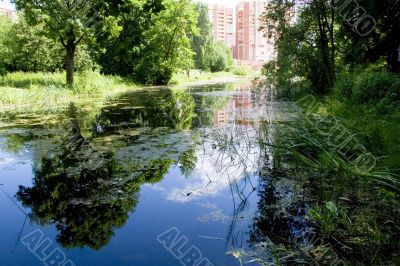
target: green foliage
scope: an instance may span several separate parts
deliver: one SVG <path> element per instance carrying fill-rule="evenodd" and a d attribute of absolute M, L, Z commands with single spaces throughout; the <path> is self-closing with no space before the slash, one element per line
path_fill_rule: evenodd
<path fill-rule="evenodd" d="M 387 72 L 374 72 L 366 71 L 360 75 L 355 85 L 354 90 L 354 100 L 361 103 L 366 102 L 377 102 L 382 100 L 386 98 L 391 101 L 400 101 L 400 79 L 397 75 L 391 74 Z"/>
<path fill-rule="evenodd" d="M 335 90 L 334 90 L 338 98 L 342 99 L 343 100 L 349 100 L 353 97 L 353 93 L 355 84 L 356 74 L 352 73 L 347 72 L 349 71 L 344 71 L 340 73 L 339 74 L 337 80 L 335 84 Z"/>
<path fill-rule="evenodd" d="M 135 72 L 134 74 L 137 79 L 142 83 L 147 84 L 164 85 L 168 84 L 171 79 L 174 72 L 174 68 L 166 62 L 160 62 L 159 57 L 150 53 L 142 59 L 135 68 Z"/>
<path fill-rule="evenodd" d="M 69 87 L 64 85 L 65 72 L 47 73 L 16 72 L 10 73 L 0 79 L 0 85 L 2 92 L 0 95 L 0 102 L 4 107 L 17 105 L 21 107 L 34 108 L 39 110 L 42 108 L 61 106 L 72 101 L 77 101 L 88 96 L 92 97 L 97 95 L 103 97 L 124 91 L 138 88 L 137 84 L 117 76 L 106 76 L 96 72 L 87 71 L 78 73 L 77 78 L 78 82 L 72 91 Z"/>
<path fill-rule="evenodd" d="M 394 147 L 399 147 L 399 128 L 395 119 L 399 117 L 399 111 L 392 109 L 395 114 L 379 115 L 374 108 L 374 104 L 356 104 L 349 102 L 321 101 L 321 106 L 306 118 L 302 117 L 289 123 L 274 127 L 274 170 L 279 176 L 285 173 L 292 179 L 298 180 L 300 189 L 310 190 L 301 194 L 303 199 L 309 197 L 314 206 L 308 213 L 310 218 L 316 222 L 324 244 L 318 242 L 314 243 L 313 249 L 323 248 L 328 245 L 334 249 L 339 258 L 348 260 L 351 265 L 357 263 L 372 265 L 387 265 L 398 256 L 399 245 L 395 240 L 398 236 L 398 229 L 392 221 L 400 219 L 399 197 L 400 183 L 398 173 L 399 166 L 398 153 Z M 342 157 L 340 147 L 330 144 L 334 138 L 340 137 L 330 131 L 334 128 L 319 121 L 328 114 L 334 115 L 344 127 L 340 134 L 347 132 L 352 138 L 357 140 L 358 146 L 364 146 L 366 151 L 378 156 L 377 164 L 370 172 L 363 174 L 355 170 L 349 160 Z M 342 146 L 352 154 L 357 153 L 352 144 Z M 350 132 L 363 132 L 357 135 Z M 383 156 L 379 158 L 379 149 Z M 313 121 L 309 123 L 304 120 Z"/>
<path fill-rule="evenodd" d="M 170 0 L 160 1 L 152 1 L 136 1 L 129 8 L 127 13 L 120 16 L 119 25 L 122 29 L 119 35 L 105 40 L 99 40 L 98 45 L 93 47 L 94 50 L 99 50 L 102 52 L 97 54 L 97 59 L 102 68 L 102 72 L 109 74 L 116 74 L 126 76 L 133 76 L 140 82 L 147 84 L 167 84 L 170 80 L 173 74 L 179 69 L 187 70 L 193 67 L 193 59 L 194 53 L 191 48 L 189 36 L 198 36 L 198 30 L 196 26 L 197 16 L 194 4 L 190 1 L 186 0 L 174 1 Z"/>
<path fill-rule="evenodd" d="M 9 52 L 8 71 L 16 71 L 35 72 L 44 71 L 53 72 L 62 70 L 64 63 L 64 50 L 62 46 L 42 34 L 44 30 L 43 24 L 33 25 L 28 25 L 25 19 L 21 16 L 16 24 L 14 24 L 9 32 L 7 40 L 5 44 Z"/>
<path fill-rule="evenodd" d="M 168 84 L 173 74 L 180 70 L 188 70 L 194 67 L 214 72 L 229 70 L 234 66 L 231 52 L 224 44 L 214 42 L 207 7 L 188 0 L 175 1 L 171 0 L 122 1 L 118 3 L 94 0 L 81 2 L 50 1 L 14 0 L 15 4 L 20 11 L 20 20 L 15 24 L 2 18 L 0 37 L 1 51 L 0 73 L 4 75 L 6 71 L 43 72 L 58 72 L 65 68 L 67 76 L 67 84 L 72 85 L 74 81 L 74 71 L 83 72 L 97 69 L 96 61 L 101 67 L 101 73 L 135 77 L 139 82 L 147 84 Z"/>
<path fill-rule="evenodd" d="M 180 1 L 164 0 L 165 9 L 158 14 L 154 26 L 144 33 L 144 37 L 147 42 L 146 46 L 141 53 L 141 57 L 138 61 L 134 69 L 135 76 L 141 82 L 148 84 L 167 84 L 175 72 L 179 69 L 189 70 L 193 65 L 193 58 L 194 54 L 190 45 L 189 33 L 197 36 L 198 30 L 196 25 L 197 15 L 192 2 L 188 0 L 178 0 Z"/>
<path fill-rule="evenodd" d="M 199 34 L 191 36 L 191 46 L 195 53 L 195 68 L 200 69 L 206 71 L 216 72 L 223 71 L 230 71 L 234 64 L 233 59 L 232 52 L 223 42 L 215 41 L 214 37 L 211 23 L 209 19 L 208 8 L 206 4 L 200 3 L 196 3 L 196 9 L 198 14 L 197 25 L 199 29 Z"/>
<path fill-rule="evenodd" d="M 336 204 L 330 201 L 322 207 L 318 207 L 313 209 L 309 211 L 309 215 L 316 221 L 317 221 L 319 225 L 324 236 L 328 238 L 332 236 L 338 229 L 344 226 L 346 227 L 351 225 L 351 222 L 344 211 L 336 206 Z"/>
<path fill-rule="evenodd" d="M 292 12 L 296 2 L 292 0 L 274 0 L 268 2 L 266 10 L 263 18 L 266 22 L 264 29 L 269 37 L 276 40 L 275 44 L 278 55 L 276 61 L 268 64 L 264 69 L 264 73 L 268 78 L 267 83 L 272 84 L 278 89 L 278 97 L 292 98 L 293 91 L 301 90 L 305 84 L 309 86 L 313 92 L 322 94 L 327 92 L 333 85 L 335 78 L 336 50 L 334 36 L 334 23 L 335 16 L 328 0 L 317 0 L 309 1 L 305 4 L 296 6 L 298 19 L 294 21 Z"/>
<path fill-rule="evenodd" d="M 9 37 L 11 29 L 12 29 L 12 23 L 7 16 L 0 16 L 0 77 L 6 74 L 6 65 L 9 63 L 10 59 L 10 52 L 7 47 L 6 43 Z"/>
<path fill-rule="evenodd" d="M 221 42 L 215 42 L 211 48 L 211 50 L 207 51 L 208 57 L 206 60 L 206 64 L 207 64 L 209 69 L 212 72 L 226 71 L 230 71 L 234 64 L 231 50 L 223 43 Z"/>
<path fill-rule="evenodd" d="M 297 90 L 297 80 L 307 81 L 301 85 L 308 86 L 314 93 L 325 94 L 334 86 L 337 73 L 343 70 L 355 72 L 360 64 L 384 62 L 383 67 L 393 72 L 400 73 L 400 64 L 397 59 L 399 43 L 397 37 L 400 33 L 400 26 L 397 22 L 400 16 L 400 1 L 359 0 L 359 10 L 351 3 L 344 1 L 316 0 L 308 1 L 303 4 L 296 4 L 296 14 L 299 18 L 295 21 L 292 16 L 293 7 L 297 1 L 289 0 L 274 0 L 269 2 L 263 18 L 267 23 L 265 29 L 270 37 L 275 37 L 277 40 L 275 44 L 278 52 L 278 56 L 274 67 L 267 66 L 264 71 L 269 78 L 268 82 L 275 84 L 278 91 L 277 95 L 291 96 L 293 90 Z M 370 98 L 382 98 L 386 91 L 381 87 L 390 85 L 392 78 L 376 75 L 369 80 L 366 73 L 363 81 L 373 83 L 366 88 L 355 92 L 354 97 L 361 101 Z M 348 78 L 339 80 L 340 92 L 344 98 L 348 98 L 352 92 L 345 88 L 352 83 Z M 369 25 L 365 24 L 370 17 L 374 18 Z M 343 8 L 333 9 L 331 3 L 338 7 L 344 5 Z M 383 93 L 375 93 L 379 88 Z M 377 85 L 382 80 L 382 86 Z"/>
<path fill-rule="evenodd" d="M 248 74 L 248 69 L 245 67 L 242 66 L 234 68 L 233 72 L 235 75 L 242 76 L 247 76 Z"/>
<path fill-rule="evenodd" d="M 135 67 L 139 59 L 143 56 L 143 52 L 149 41 L 145 34 L 153 27 L 157 20 L 160 11 L 165 9 L 163 1 L 145 0 L 147 1 L 133 1 L 131 5 L 127 7 L 127 11 L 124 13 L 119 13 L 119 20 L 118 25 L 122 28 L 120 33 L 116 36 L 107 39 L 101 38 L 98 39 L 96 44 L 92 45 L 92 50 L 95 55 L 97 61 L 101 67 L 101 71 L 106 74 L 114 74 L 125 76 L 132 75 Z"/>
<path fill-rule="evenodd" d="M 400 101 L 400 79 L 397 75 L 384 71 L 379 71 L 368 69 L 366 69 L 361 71 L 352 73 L 344 72 L 339 75 L 338 80 L 335 86 L 335 89 L 339 98 L 351 101 L 358 104 L 369 103 L 383 103 L 383 107 L 388 106 L 392 103 Z"/>
<path fill-rule="evenodd" d="M 42 34 L 62 45 L 65 51 L 65 67 L 67 74 L 67 83 L 70 87 L 74 82 L 75 60 L 77 48 L 81 45 L 83 41 L 92 41 L 94 38 L 104 34 L 110 35 L 117 34 L 119 30 L 117 23 L 116 25 L 117 18 L 111 15 L 109 11 L 115 4 L 111 0 L 110 2 L 94 0 L 86 1 L 39 0 L 41 1 L 25 0 L 13 0 L 17 8 L 22 11 L 29 25 L 43 25 L 43 29 Z M 31 36 L 35 38 L 38 36 Z"/>
<path fill-rule="evenodd" d="M 193 50 L 196 54 L 194 60 L 196 69 L 206 70 L 210 71 L 210 67 L 208 62 L 209 60 L 209 54 L 213 47 L 214 39 L 211 22 L 209 19 L 208 6 L 200 2 L 196 4 L 196 10 L 198 14 L 197 25 L 200 34 L 191 36 L 191 46 Z"/>

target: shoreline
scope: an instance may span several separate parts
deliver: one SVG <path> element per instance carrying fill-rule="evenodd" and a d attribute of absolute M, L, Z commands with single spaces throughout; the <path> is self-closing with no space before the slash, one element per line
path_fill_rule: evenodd
<path fill-rule="evenodd" d="M 64 107 L 72 102 L 79 104 L 89 100 L 97 100 L 102 101 L 106 99 L 122 93 L 137 90 L 156 88 L 168 88 L 178 90 L 184 89 L 191 86 L 200 86 L 224 83 L 243 83 L 252 81 L 250 76 L 238 76 L 231 73 L 208 73 L 216 76 L 212 78 L 206 77 L 193 81 L 184 81 L 169 85 L 157 86 L 150 86 L 132 83 L 113 81 L 110 85 L 104 84 L 100 85 L 97 89 L 90 89 L 97 86 L 90 84 L 82 84 L 86 89 L 82 90 L 76 89 L 69 89 L 65 87 L 58 87 L 50 85 L 40 85 L 32 84 L 26 88 L 14 86 L 0 86 L 2 93 L 0 97 L 0 114 L 4 112 L 21 112 L 26 111 L 41 112 L 50 112 Z M 112 81 L 116 77 L 100 76 L 105 79 Z M 81 83 L 76 86 L 82 86 Z"/>

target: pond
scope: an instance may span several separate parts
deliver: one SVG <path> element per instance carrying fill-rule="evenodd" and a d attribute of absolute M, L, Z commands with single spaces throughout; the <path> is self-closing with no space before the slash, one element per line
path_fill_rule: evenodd
<path fill-rule="evenodd" d="M 305 217 L 305 207 L 293 204 L 295 189 L 291 180 L 283 177 L 272 183 L 265 173 L 273 167 L 271 147 L 263 145 L 261 139 L 273 142 L 273 125 L 290 113 L 290 106 L 266 101 L 248 83 L 197 85 L 180 91 L 167 88 L 152 88 L 126 93 L 101 101 L 99 99 L 71 104 L 57 110 L 43 110 L 39 112 L 8 112 L 1 115 L 0 130 L 0 265 L 242 265 L 260 265 L 261 261 L 271 261 L 272 251 L 268 248 L 271 242 L 286 242 L 300 237 L 310 226 Z"/>

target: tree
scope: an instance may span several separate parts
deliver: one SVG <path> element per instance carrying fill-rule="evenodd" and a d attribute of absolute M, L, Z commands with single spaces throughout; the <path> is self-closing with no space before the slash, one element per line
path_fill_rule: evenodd
<path fill-rule="evenodd" d="M 223 71 L 227 71 L 231 69 L 234 63 L 232 53 L 230 49 L 225 45 L 225 43 L 217 41 L 213 45 L 206 58 L 206 65 L 207 63 L 209 69 L 213 72 Z"/>
<path fill-rule="evenodd" d="M 94 51 L 104 51 L 97 54 L 97 61 L 102 68 L 101 71 L 106 74 L 127 76 L 132 75 L 136 64 L 140 59 L 146 43 L 145 34 L 156 22 L 158 13 L 165 8 L 162 0 L 148 0 L 144 1 L 134 1 L 127 9 L 127 11 L 120 15 L 120 19 L 118 24 L 122 29 L 119 35 L 111 38 L 98 40 L 92 48 Z"/>
<path fill-rule="evenodd" d="M 212 30 L 212 25 L 209 18 L 208 9 L 207 5 L 200 2 L 196 4 L 196 10 L 198 14 L 197 25 L 200 34 L 191 36 L 191 45 L 194 52 L 196 53 L 194 62 L 196 69 L 206 70 L 210 70 L 207 62 L 207 58 L 209 55 L 209 53 L 212 49 L 214 42 L 213 38 L 214 38 Z"/>
<path fill-rule="evenodd" d="M 126 13 L 120 17 L 119 25 L 122 29 L 119 35 L 107 40 L 100 40 L 98 43 L 100 49 L 105 51 L 98 56 L 98 61 L 102 68 L 103 73 L 127 76 L 134 76 L 139 82 L 150 84 L 167 84 L 173 73 L 180 69 L 190 69 L 193 65 L 193 58 L 194 54 L 191 48 L 189 36 L 198 35 L 198 31 L 196 26 L 197 14 L 194 8 L 194 4 L 188 0 L 181 0 L 177 1 L 169 0 L 147 0 L 145 1 L 136 1 Z"/>
<path fill-rule="evenodd" d="M 343 54 L 343 63 L 349 65 L 353 68 L 359 64 L 372 63 L 382 60 L 386 62 L 388 69 L 393 72 L 400 72 L 398 58 L 398 50 L 400 45 L 400 41 L 398 37 L 400 34 L 400 25 L 398 22 L 400 19 L 400 1 L 359 0 L 357 6 L 352 3 L 348 3 L 342 0 L 337 5 L 341 11 L 338 17 L 339 34 L 341 51 Z"/>
<path fill-rule="evenodd" d="M 72 86 L 74 82 L 75 60 L 77 47 L 81 44 L 84 39 L 89 39 L 93 37 L 107 32 L 112 33 L 118 30 L 116 23 L 117 18 L 109 15 L 108 6 L 118 5 L 122 5 L 121 1 L 115 2 L 111 1 L 109 2 L 97 0 L 85 0 L 87 1 L 74 0 L 13 0 L 19 10 L 23 10 L 28 22 L 32 25 L 37 25 L 43 23 L 44 27 L 44 33 L 53 40 L 58 40 L 64 48 L 66 53 L 65 65 L 66 71 L 66 81 L 67 85 Z"/>
<path fill-rule="evenodd" d="M 199 34 L 191 36 L 191 46 L 194 52 L 196 53 L 194 62 L 196 69 L 200 69 L 206 71 L 218 72 L 219 71 L 229 70 L 234 64 L 231 50 L 222 42 L 214 40 L 214 37 L 212 29 L 212 25 L 209 19 L 208 8 L 206 4 L 200 3 L 196 3 L 196 9 L 198 14 L 197 25 L 199 29 Z"/>
<path fill-rule="evenodd" d="M 180 69 L 189 70 L 193 65 L 193 61 L 194 53 L 191 46 L 189 35 L 198 35 L 198 29 L 196 25 L 197 15 L 195 11 L 194 4 L 189 0 L 181 0 L 177 1 L 169 0 L 164 0 L 165 9 L 158 14 L 154 26 L 144 33 L 144 48 L 138 61 L 134 69 L 135 74 L 138 80 L 144 83 L 153 84 L 167 84 L 171 78 L 173 73 Z"/>
<path fill-rule="evenodd" d="M 6 66 L 8 63 L 10 59 L 10 52 L 7 47 L 6 44 L 8 37 L 12 27 L 12 23 L 8 17 L 6 16 L 0 16 L 0 76 L 5 75 L 6 73 Z"/>
<path fill-rule="evenodd" d="M 275 66 L 268 68 L 277 72 L 273 76 L 277 76 L 277 86 L 283 88 L 292 86 L 292 81 L 299 78 L 308 80 L 311 84 L 314 91 L 318 93 L 324 93 L 333 86 L 335 79 L 335 60 L 336 56 L 335 21 L 336 17 L 331 0 L 315 0 L 302 2 L 291 0 L 273 0 L 268 3 L 263 19 L 267 22 L 265 29 L 269 37 L 275 40 L 276 48 L 278 52 L 278 58 Z"/>
<path fill-rule="evenodd" d="M 34 26 L 29 26 L 25 21 L 24 17 L 20 16 L 18 22 L 12 25 L 11 29 L 4 44 L 8 51 L 8 57 L 7 71 L 29 71 L 33 72 L 42 71 L 48 71 L 53 72 L 63 68 L 63 47 L 59 44 L 55 44 L 52 40 L 41 34 L 43 30 L 43 24 L 38 24 Z"/>

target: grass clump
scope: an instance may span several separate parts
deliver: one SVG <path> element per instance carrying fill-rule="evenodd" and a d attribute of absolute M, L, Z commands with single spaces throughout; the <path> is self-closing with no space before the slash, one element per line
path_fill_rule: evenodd
<path fill-rule="evenodd" d="M 396 240 L 399 236 L 400 229 L 395 221 L 400 221 L 400 180 L 393 168 L 389 167 L 385 156 L 377 156 L 378 161 L 375 167 L 368 172 L 360 172 L 354 163 L 343 155 L 345 150 L 348 154 L 357 155 L 364 150 L 353 149 L 349 146 L 337 146 L 331 140 L 339 136 L 329 131 L 324 131 L 324 127 L 321 123 L 322 114 L 333 110 L 328 107 L 331 102 L 326 102 L 326 108 L 321 108 L 306 120 L 303 116 L 287 124 L 277 125 L 274 138 L 276 146 L 273 153 L 275 173 L 288 175 L 291 179 L 299 181 L 299 187 L 305 189 L 301 193 L 307 204 L 312 207 L 308 212 L 308 218 L 315 224 L 320 240 L 334 250 L 338 257 L 352 265 L 357 262 L 366 265 L 391 265 L 399 255 L 400 247 Z M 356 139 L 360 145 L 367 145 L 363 138 L 349 127 L 349 137 Z M 341 120 L 343 124 L 350 123 L 350 120 Z M 388 154 L 387 149 L 383 147 L 383 154 Z"/>
<path fill-rule="evenodd" d="M 106 96 L 110 94 L 116 93 L 127 90 L 138 88 L 138 85 L 121 77 L 113 76 L 106 76 L 99 73 L 90 71 L 91 72 L 82 72 L 77 74 L 74 87 L 71 88 L 65 85 L 65 73 L 61 72 L 51 73 L 31 73 L 19 72 L 9 73 L 0 79 L 0 102 L 3 108 L 18 106 L 35 105 L 38 107 L 43 106 L 56 105 L 72 101 L 76 101 L 86 97 Z"/>

